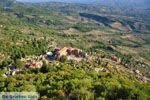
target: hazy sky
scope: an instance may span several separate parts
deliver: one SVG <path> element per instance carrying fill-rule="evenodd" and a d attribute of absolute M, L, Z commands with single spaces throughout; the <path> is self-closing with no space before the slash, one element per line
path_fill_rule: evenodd
<path fill-rule="evenodd" d="M 66 1 L 71 2 L 96 2 L 94 1 L 99 2 L 113 2 L 111 1 L 118 2 L 123 2 L 121 1 L 125 2 L 123 1 L 132 2 L 147 2 L 150 0 L 18 0 L 16 1 L 30 2 L 40 2 L 53 1 L 63 1 L 68 2 Z"/>
<path fill-rule="evenodd" d="M 29 2 L 43 2 L 54 1 L 63 2 L 78 3 L 93 4 L 104 5 L 109 6 L 122 7 L 126 7 L 129 8 L 127 7 L 131 8 L 133 7 L 134 8 L 144 8 L 145 9 L 150 8 L 150 0 L 18 0 L 16 1 Z"/>
<path fill-rule="evenodd" d="M 30 2 L 43 2 L 52 1 L 50 0 L 15 0 L 17 1 Z"/>

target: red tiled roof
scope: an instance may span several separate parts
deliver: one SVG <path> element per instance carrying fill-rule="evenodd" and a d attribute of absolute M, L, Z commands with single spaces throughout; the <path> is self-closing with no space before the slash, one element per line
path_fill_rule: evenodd
<path fill-rule="evenodd" d="M 121 59 L 117 57 L 113 55 L 112 54 L 111 58 L 116 61 L 119 61 Z"/>
<path fill-rule="evenodd" d="M 42 67 L 43 63 L 42 65 L 42 62 L 36 62 L 38 63 L 33 63 L 29 65 L 29 68 L 38 68 Z"/>
<path fill-rule="evenodd" d="M 75 51 L 77 53 L 81 52 L 80 51 L 80 49 L 76 48 L 69 47 L 65 47 L 61 49 L 56 53 L 60 55 L 61 54 L 64 52 L 66 52 L 70 53 Z"/>
<path fill-rule="evenodd" d="M 71 47 L 67 47 L 67 50 L 72 51 L 74 49 Z"/>
<path fill-rule="evenodd" d="M 65 47 L 61 49 L 56 53 L 60 54 L 68 49 L 66 48 L 68 47 Z"/>

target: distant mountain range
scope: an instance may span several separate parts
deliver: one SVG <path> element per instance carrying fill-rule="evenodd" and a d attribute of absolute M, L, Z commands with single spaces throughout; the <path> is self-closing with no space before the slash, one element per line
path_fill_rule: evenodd
<path fill-rule="evenodd" d="M 77 3 L 88 4 L 94 4 L 108 6 L 116 7 L 127 8 L 137 8 L 146 9 L 150 9 L 150 0 L 18 0 L 16 1 L 27 2 L 47 2 L 51 1 L 60 2 Z"/>
<path fill-rule="evenodd" d="M 17 0 L 0 0 L 0 7 L 10 7 L 15 6 L 20 4 L 22 4 L 15 1 Z"/>

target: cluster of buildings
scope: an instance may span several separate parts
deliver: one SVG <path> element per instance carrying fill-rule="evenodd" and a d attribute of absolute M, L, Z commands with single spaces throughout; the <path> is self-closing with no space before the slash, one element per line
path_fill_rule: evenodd
<path fill-rule="evenodd" d="M 111 55 L 110 58 L 115 61 L 117 62 L 121 62 L 121 59 L 114 55 Z"/>
<path fill-rule="evenodd" d="M 80 55 L 80 56 L 85 57 L 87 56 L 87 53 L 83 52 L 81 52 L 83 51 L 77 48 L 68 47 L 64 47 L 60 49 L 55 49 L 55 58 L 58 59 L 63 55 L 67 56 L 68 55 L 73 55 L 77 57 Z"/>
<path fill-rule="evenodd" d="M 39 62 L 33 62 L 28 65 L 28 68 L 33 68 L 34 69 L 41 68 L 43 66 L 43 62 L 41 61 Z"/>
<path fill-rule="evenodd" d="M 22 70 L 18 69 L 16 69 L 14 65 L 10 65 L 5 67 L 7 70 L 8 71 L 4 74 L 2 75 L 5 77 L 7 77 L 13 75 L 18 74 L 22 72 Z"/>
<path fill-rule="evenodd" d="M 99 71 L 104 72 L 110 72 L 108 70 L 104 68 L 100 69 L 101 68 L 95 68 L 94 70 L 97 74 Z"/>
<path fill-rule="evenodd" d="M 150 82 L 150 79 L 144 76 L 143 75 L 138 69 L 133 69 L 132 71 L 137 75 L 139 75 L 136 77 L 140 78 L 143 82 Z"/>

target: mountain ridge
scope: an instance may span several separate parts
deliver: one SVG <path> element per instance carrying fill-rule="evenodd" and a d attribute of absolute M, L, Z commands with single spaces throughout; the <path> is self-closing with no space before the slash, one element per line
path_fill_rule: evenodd
<path fill-rule="evenodd" d="M 17 2 L 16 0 L 0 0 L 0 7 L 11 7 L 18 6 L 22 4 L 21 2 Z"/>
<path fill-rule="evenodd" d="M 126 8 L 136 8 L 145 9 L 149 9 L 150 7 L 149 8 L 150 2 L 150 1 L 146 0 L 135 0 L 137 1 L 133 0 L 108 0 L 110 1 L 106 0 L 81 0 L 83 1 L 79 0 L 31 0 L 33 1 L 29 0 L 18 0 L 16 1 L 27 2 L 49 2 L 53 1 L 58 2 L 75 3 L 88 4 L 92 4 L 101 5 L 113 7 Z"/>

